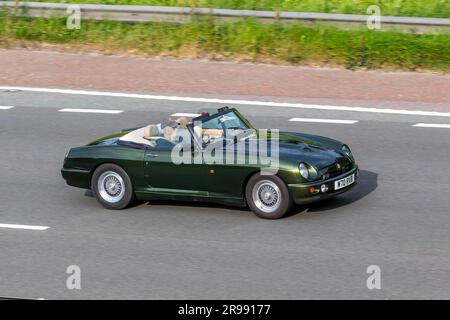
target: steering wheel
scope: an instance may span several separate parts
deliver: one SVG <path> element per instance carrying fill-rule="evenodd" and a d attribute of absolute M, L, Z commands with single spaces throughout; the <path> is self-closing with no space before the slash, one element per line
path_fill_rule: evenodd
<path fill-rule="evenodd" d="M 211 140 L 211 138 L 209 134 L 204 134 L 202 137 L 202 143 L 204 144 L 208 144 Z"/>

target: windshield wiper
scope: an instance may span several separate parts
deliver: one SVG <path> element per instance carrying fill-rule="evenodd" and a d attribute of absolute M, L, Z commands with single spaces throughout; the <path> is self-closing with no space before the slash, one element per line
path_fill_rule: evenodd
<path fill-rule="evenodd" d="M 229 127 L 225 130 L 241 130 L 245 131 L 249 129 L 245 129 L 237 126 L 232 126 L 234 127 Z"/>

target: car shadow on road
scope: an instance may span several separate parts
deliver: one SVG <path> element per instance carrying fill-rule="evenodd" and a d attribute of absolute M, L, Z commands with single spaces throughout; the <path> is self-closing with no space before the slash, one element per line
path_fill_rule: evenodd
<path fill-rule="evenodd" d="M 295 216 L 302 213 L 319 213 L 343 207 L 356 202 L 364 198 L 377 189 L 378 185 L 378 175 L 377 173 L 365 170 L 360 170 L 360 177 L 356 186 L 351 190 L 347 193 L 342 194 L 332 198 L 319 202 L 306 205 L 295 206 L 291 212 L 288 216 L 289 217 Z"/>
<path fill-rule="evenodd" d="M 145 205 L 152 206 L 170 206 L 189 207 L 208 208 L 215 209 L 213 208 L 221 209 L 225 209 L 237 211 L 250 211 L 244 207 L 240 207 L 230 206 L 204 201 L 206 202 L 194 201 L 172 200 L 153 200 L 149 201 L 145 200 L 136 200 L 127 208 L 129 209 Z M 96 198 L 91 190 L 86 190 L 84 194 L 87 197 Z"/>
<path fill-rule="evenodd" d="M 175 200 L 152 200 L 150 201 L 146 201 L 145 203 L 150 206 L 176 206 L 183 207 L 202 208 L 221 209 L 228 210 L 246 212 L 251 211 L 245 207 L 229 206 L 221 204 L 210 202 L 191 201 Z M 141 202 L 142 205 L 145 202 Z"/>

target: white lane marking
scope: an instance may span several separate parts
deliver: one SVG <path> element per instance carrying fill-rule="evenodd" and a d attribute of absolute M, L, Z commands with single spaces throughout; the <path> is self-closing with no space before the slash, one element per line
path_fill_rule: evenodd
<path fill-rule="evenodd" d="M 67 108 L 59 110 L 59 112 L 78 113 L 89 113 L 108 114 L 118 114 L 123 112 L 125 111 L 119 110 L 111 110 L 93 109 L 74 109 Z"/>
<path fill-rule="evenodd" d="M 170 115 L 173 117 L 182 117 L 195 118 L 199 116 L 200 116 L 200 114 L 190 113 L 177 113 Z"/>
<path fill-rule="evenodd" d="M 303 118 L 293 118 L 288 121 L 293 122 L 301 122 L 318 123 L 337 124 L 354 124 L 359 122 L 356 120 L 341 120 L 325 119 L 321 119 Z"/>
<path fill-rule="evenodd" d="M 0 110 L 8 110 L 14 108 L 13 106 L 0 106 Z"/>
<path fill-rule="evenodd" d="M 428 128 L 441 128 L 450 129 L 450 124 L 433 124 L 423 123 L 419 123 L 414 125 L 413 126 L 413 127 Z"/>
<path fill-rule="evenodd" d="M 44 231 L 50 228 L 51 227 L 45 226 L 37 226 L 25 225 L 7 224 L 0 224 L 0 228 L 19 229 L 27 230 L 40 231 Z"/>
<path fill-rule="evenodd" d="M 226 105 L 241 105 L 262 106 L 286 108 L 309 109 L 319 110 L 340 111 L 361 112 L 370 113 L 391 114 L 404 115 L 425 116 L 450 117 L 450 112 L 434 112 L 426 111 L 404 110 L 355 107 L 342 106 L 320 105 L 293 103 L 270 102 L 264 101 L 235 100 L 227 99 L 191 98 L 193 97 L 168 96 L 140 94 L 117 93 L 111 92 L 89 91 L 81 90 L 59 89 L 21 87 L 0 86 L 0 90 L 15 90 L 35 92 L 57 93 L 64 94 L 99 96 L 143 99 L 154 100 L 179 101 L 186 102 L 211 103 Z"/>

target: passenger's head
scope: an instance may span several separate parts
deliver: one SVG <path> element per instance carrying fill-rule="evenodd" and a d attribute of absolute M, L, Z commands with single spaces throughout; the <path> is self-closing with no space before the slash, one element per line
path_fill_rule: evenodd
<path fill-rule="evenodd" d="M 186 128 L 189 123 L 189 120 L 185 117 L 181 117 L 176 120 L 175 120 L 178 124 L 179 128 Z"/>

